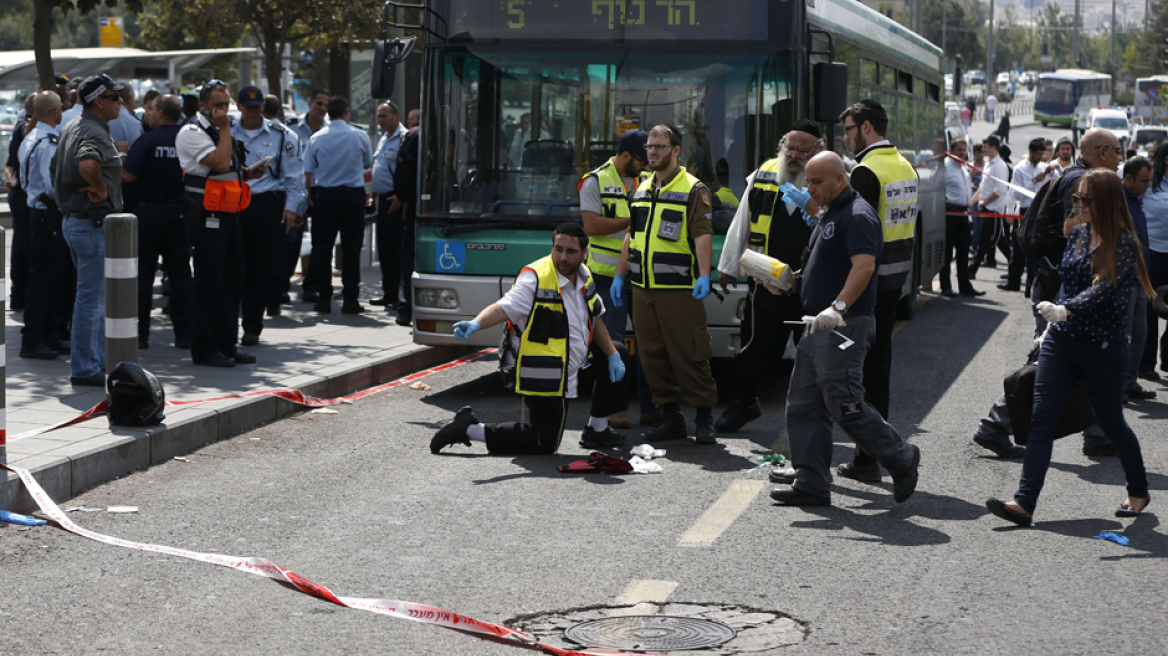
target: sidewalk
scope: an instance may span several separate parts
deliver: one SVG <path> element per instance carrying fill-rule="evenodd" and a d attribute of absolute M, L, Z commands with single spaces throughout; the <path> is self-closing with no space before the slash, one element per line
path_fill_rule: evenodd
<path fill-rule="evenodd" d="M 169 319 L 156 307 L 152 315 L 151 348 L 140 352 L 140 364 L 159 378 L 169 400 L 202 399 L 255 390 L 287 387 L 318 397 L 336 397 L 389 381 L 463 355 L 473 349 L 413 345 L 411 328 L 395 325 L 393 315 L 367 302 L 380 295 L 380 273 L 376 266 L 363 268 L 362 302 L 367 312 L 360 315 L 341 315 L 338 300 L 331 315 L 317 315 L 306 302 L 284 307 L 281 317 L 266 318 L 260 345 L 243 349 L 257 356 L 258 364 L 227 369 L 193 366 L 189 351 L 175 349 Z M 105 416 L 8 444 L 8 464 L 32 470 L 51 497 L 63 502 L 87 489 L 302 410 L 301 406 L 269 396 L 167 409 L 165 423 L 148 429 L 110 429 Z M 7 435 L 11 436 L 73 418 L 106 398 L 103 389 L 70 386 L 68 360 L 43 361 L 18 358 L 22 312 L 7 312 Z M 13 474 L 0 483 L 0 510 L 27 511 L 36 507 Z"/>

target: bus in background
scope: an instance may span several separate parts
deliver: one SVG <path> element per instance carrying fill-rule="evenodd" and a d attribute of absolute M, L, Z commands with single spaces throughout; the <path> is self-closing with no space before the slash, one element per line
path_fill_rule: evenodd
<path fill-rule="evenodd" d="M 1135 82 L 1134 97 L 1135 115 L 1137 123 L 1162 125 L 1168 122 L 1168 108 L 1165 104 L 1168 91 L 1168 76 L 1154 76 L 1146 78 L 1137 78 Z"/>
<path fill-rule="evenodd" d="M 1073 127 L 1086 125 L 1088 112 L 1098 107 L 1107 107 L 1111 105 L 1112 82 L 1111 76 L 1093 71 L 1076 69 L 1060 69 L 1051 73 L 1039 74 L 1034 104 L 1035 120 L 1047 127 L 1051 123 Z"/>
<path fill-rule="evenodd" d="M 624 131 L 670 122 L 683 133 L 682 165 L 717 192 L 719 169 L 730 173 L 720 181 L 742 202 L 746 176 L 776 154 L 778 140 L 796 119 L 819 120 L 829 149 L 842 134 L 835 122 L 841 109 L 863 98 L 878 98 L 890 115 L 889 137 L 913 164 L 921 164 L 921 215 L 917 217 L 918 253 L 904 291 L 903 316 L 912 314 L 919 279 L 931 279 L 942 263 L 944 236 L 944 174 L 939 162 L 926 161 L 945 148 L 941 50 L 874 11 L 850 0 L 778 3 L 767 0 L 671 0 L 667 2 L 581 0 L 484 2 L 480 0 L 429 0 L 421 24 L 389 24 L 424 31 L 420 186 L 412 299 L 415 341 L 422 344 L 453 344 L 452 324 L 470 319 L 509 289 L 521 267 L 549 253 L 551 231 L 562 221 L 581 221 L 577 187 L 582 176 L 607 161 Z M 731 357 L 737 345 L 744 298 L 743 284 L 723 300 L 712 295 L 705 301 L 715 357 Z M 732 216 L 715 208 L 714 266 Z M 501 327 L 474 334 L 468 345 L 498 345 Z M 832 68 L 829 62 L 847 63 L 846 75 L 829 85 Z"/>

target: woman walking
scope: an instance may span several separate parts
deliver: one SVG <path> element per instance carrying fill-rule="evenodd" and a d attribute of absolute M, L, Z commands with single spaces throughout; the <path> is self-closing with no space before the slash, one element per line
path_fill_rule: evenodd
<path fill-rule="evenodd" d="M 1084 173 L 1073 196 L 1078 211 L 1064 225 L 1069 240 L 1060 268 L 1062 285 L 1057 304 L 1042 301 L 1036 308 L 1050 324 L 1040 350 L 1035 386 L 1032 424 L 1018 489 L 1011 503 L 991 497 L 986 502 L 988 511 L 1019 526 L 1029 526 L 1049 467 L 1056 431 L 1070 393 L 1084 379 L 1099 425 L 1115 445 L 1127 482 L 1128 496 L 1115 512 L 1117 517 L 1132 517 L 1142 513 L 1150 501 L 1147 478 L 1138 440 L 1122 415 L 1124 379 L 1130 357 L 1128 311 L 1134 285 L 1140 284 L 1148 294 L 1153 293 L 1120 180 L 1113 171 L 1097 169 Z"/>
<path fill-rule="evenodd" d="M 1149 241 L 1145 246 L 1150 249 L 1150 258 L 1147 263 L 1151 283 L 1155 289 L 1168 284 L 1168 178 L 1168 141 L 1156 149 L 1151 157 L 1153 169 L 1152 187 L 1145 194 L 1143 204 L 1147 222 Z M 1138 377 L 1156 382 L 1162 378 L 1156 371 L 1157 357 L 1159 353 L 1160 370 L 1168 373 L 1168 331 L 1159 332 L 1159 320 L 1154 312 L 1148 311 L 1148 327 L 1142 361 L 1138 366 Z"/>

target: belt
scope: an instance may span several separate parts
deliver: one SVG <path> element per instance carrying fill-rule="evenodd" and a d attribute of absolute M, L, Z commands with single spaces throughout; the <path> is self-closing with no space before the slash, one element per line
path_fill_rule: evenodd
<path fill-rule="evenodd" d="M 946 202 L 946 210 L 963 211 L 968 211 L 968 206 L 963 206 L 959 204 L 950 203 Z"/>
<path fill-rule="evenodd" d="M 845 312 L 847 317 L 874 317 L 874 308 L 867 308 L 859 310 L 849 309 Z"/>
<path fill-rule="evenodd" d="M 345 192 L 359 192 L 364 193 L 363 187 L 343 186 L 335 186 L 329 187 L 317 186 L 312 189 L 313 191 L 320 192 L 330 192 L 334 193 Z"/>

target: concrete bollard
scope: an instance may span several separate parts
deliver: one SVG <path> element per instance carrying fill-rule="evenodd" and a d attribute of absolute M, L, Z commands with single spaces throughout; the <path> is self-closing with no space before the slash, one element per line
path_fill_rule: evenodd
<path fill-rule="evenodd" d="M 138 334 L 137 279 L 138 275 L 137 218 L 132 214 L 111 214 L 104 219 L 106 298 L 106 371 L 107 375 L 121 362 L 138 362 Z"/>
<path fill-rule="evenodd" d="M 3 227 L 0 227 L 0 317 L 3 321 L 0 321 L 0 463 L 7 464 L 7 454 L 6 450 L 7 438 L 6 413 L 6 311 L 7 307 L 6 250 L 6 233 Z"/>

